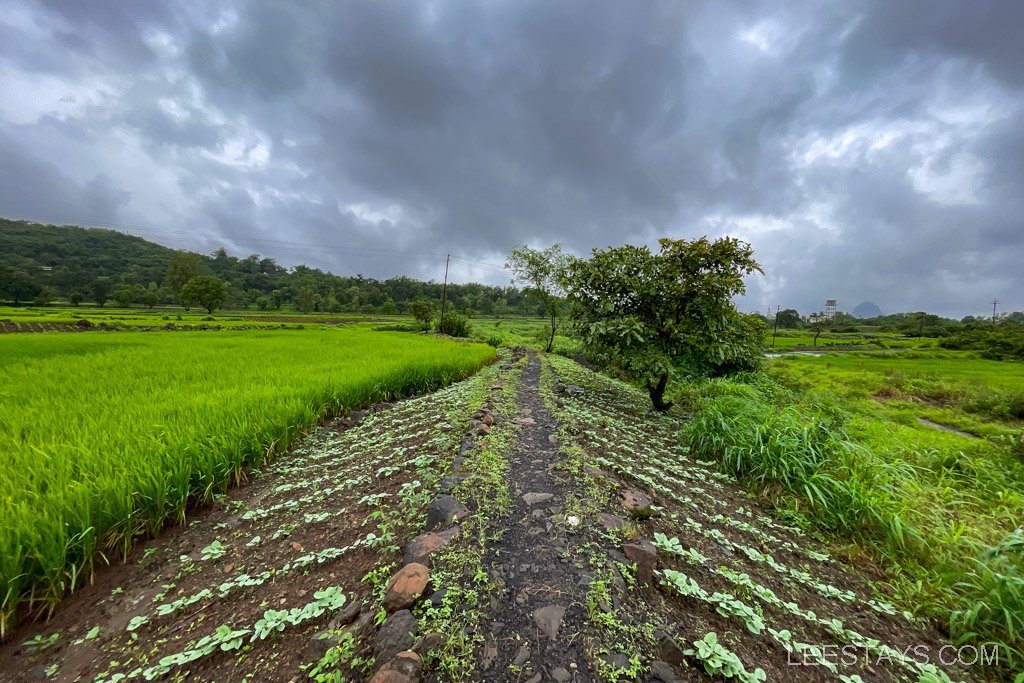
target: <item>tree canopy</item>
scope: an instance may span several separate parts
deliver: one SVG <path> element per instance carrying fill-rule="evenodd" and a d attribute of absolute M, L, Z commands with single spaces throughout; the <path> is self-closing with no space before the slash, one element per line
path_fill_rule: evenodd
<path fill-rule="evenodd" d="M 506 264 L 512 271 L 516 281 L 525 286 L 526 293 L 535 298 L 541 303 L 550 322 L 550 332 L 546 348 L 547 353 L 552 350 L 563 294 L 563 281 L 570 260 L 569 256 L 563 253 L 560 245 L 556 243 L 547 249 L 539 250 L 524 245 L 513 250 Z"/>
<path fill-rule="evenodd" d="M 759 319 L 737 313 L 731 298 L 745 291 L 743 276 L 761 271 L 749 244 L 730 237 L 712 241 L 702 238 L 693 241 L 661 239 L 657 254 L 645 246 L 626 246 L 593 251 L 589 259 L 577 259 L 570 262 L 564 284 L 573 307 L 574 325 L 591 353 L 646 385 L 655 409 L 666 410 L 672 405 L 663 399 L 668 381 L 678 369 L 709 375 L 756 366 L 762 353 L 765 324 Z"/>
<path fill-rule="evenodd" d="M 211 314 L 218 308 L 224 305 L 227 293 L 227 287 L 225 283 L 216 277 L 207 275 L 200 275 L 191 278 L 183 286 L 180 295 L 183 301 L 203 307 Z"/>

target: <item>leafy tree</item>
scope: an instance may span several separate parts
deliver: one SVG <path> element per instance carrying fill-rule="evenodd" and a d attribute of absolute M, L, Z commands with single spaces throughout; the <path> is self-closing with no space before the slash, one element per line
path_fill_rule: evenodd
<path fill-rule="evenodd" d="M 573 307 L 574 324 L 589 351 L 646 385 L 655 410 L 665 411 L 672 405 L 663 399 L 668 381 L 679 366 L 693 373 L 714 374 L 736 369 L 746 363 L 757 362 L 763 344 L 764 324 L 739 314 L 731 302 L 732 297 L 745 291 L 743 276 L 760 270 L 749 244 L 730 237 L 710 242 L 705 236 L 695 241 L 659 239 L 660 251 L 653 254 L 648 247 L 627 246 L 593 251 L 589 260 L 575 259 L 570 264 L 565 284 Z"/>
<path fill-rule="evenodd" d="M 814 332 L 812 347 L 816 347 L 819 336 L 826 326 L 828 321 L 824 312 L 818 312 L 808 316 L 808 322 Z"/>
<path fill-rule="evenodd" d="M 35 306 L 42 307 L 49 305 L 57 296 L 57 292 L 52 286 L 42 286 L 33 298 L 33 303 Z"/>
<path fill-rule="evenodd" d="M 256 303 L 257 308 L 262 311 L 268 311 L 274 308 L 272 299 L 268 295 L 264 295 L 257 298 Z"/>
<path fill-rule="evenodd" d="M 39 293 L 40 288 L 25 271 L 20 268 L 13 267 L 0 264 L 0 297 L 12 300 L 14 304 L 18 305 L 22 302 L 33 298 Z"/>
<path fill-rule="evenodd" d="M 333 291 L 330 291 L 325 298 L 323 302 L 323 306 L 324 310 L 334 313 L 339 313 L 342 309 L 341 305 Z"/>
<path fill-rule="evenodd" d="M 541 302 L 547 315 L 550 319 L 550 332 L 545 351 L 550 352 L 552 348 L 563 295 L 562 280 L 570 260 L 568 256 L 562 252 L 560 244 L 555 244 L 544 250 L 534 249 L 524 245 L 513 250 L 505 266 L 512 270 L 515 280 L 525 285 L 528 293 Z"/>
<path fill-rule="evenodd" d="M 112 297 L 117 305 L 124 308 L 130 308 L 136 297 L 136 292 L 134 286 L 126 284 L 118 284 L 113 287 Z"/>
<path fill-rule="evenodd" d="M 799 327 L 801 320 L 799 313 L 794 309 L 784 309 L 778 313 L 777 319 L 779 328 L 789 329 Z"/>
<path fill-rule="evenodd" d="M 193 278 L 203 274 L 205 269 L 202 257 L 198 254 L 191 252 L 176 252 L 171 259 L 164 282 L 166 287 L 176 296 L 180 294 L 185 284 Z"/>
<path fill-rule="evenodd" d="M 507 300 L 503 297 L 499 297 L 493 304 L 493 313 L 497 318 L 501 318 L 508 314 L 509 308 Z"/>
<path fill-rule="evenodd" d="M 100 277 L 95 280 L 92 285 L 92 291 L 94 300 L 98 307 L 103 307 L 110 295 L 112 284 L 108 278 L 104 277 Z"/>
<path fill-rule="evenodd" d="M 294 297 L 293 302 L 298 310 L 308 313 L 315 310 L 319 301 L 319 296 L 313 288 L 309 287 L 301 287 Z"/>
<path fill-rule="evenodd" d="M 227 284 L 217 277 L 206 275 L 202 275 L 191 278 L 182 288 L 180 297 L 189 303 L 203 307 L 210 315 L 218 308 L 222 307 L 227 297 Z"/>
<path fill-rule="evenodd" d="M 430 326 L 436 313 L 436 307 L 433 301 L 426 299 L 418 299 L 409 304 L 409 311 L 417 322 L 419 322 L 424 329 L 428 329 Z"/>
<path fill-rule="evenodd" d="M 398 312 L 398 308 L 394 301 L 389 297 L 381 304 L 380 309 L 381 314 L 388 315 L 396 315 Z"/>
<path fill-rule="evenodd" d="M 160 301 L 161 295 L 160 290 L 156 283 L 151 281 L 141 297 L 143 303 L 150 309 L 154 308 Z"/>
<path fill-rule="evenodd" d="M 68 298 L 69 302 L 75 307 L 78 307 L 80 303 L 84 300 L 84 296 L 82 292 L 78 290 L 74 290 L 69 293 Z"/>

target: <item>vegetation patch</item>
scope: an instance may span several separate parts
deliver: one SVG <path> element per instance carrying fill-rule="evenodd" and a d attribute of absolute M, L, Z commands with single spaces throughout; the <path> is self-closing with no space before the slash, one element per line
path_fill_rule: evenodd
<path fill-rule="evenodd" d="M 95 556 L 126 555 L 136 537 L 156 533 L 168 521 L 184 522 L 190 504 L 211 499 L 242 479 L 246 470 L 289 446 L 299 434 L 327 414 L 436 387 L 465 376 L 493 358 L 494 350 L 486 345 L 460 344 L 424 337 L 343 328 L 326 331 L 304 331 L 285 337 L 267 333 L 203 336 L 180 334 L 116 336 L 0 336 L 0 410 L 6 416 L 0 429 L 0 447 L 6 459 L 0 479 L 0 635 L 9 632 L 19 605 L 51 611 L 64 594 L 88 581 Z"/>

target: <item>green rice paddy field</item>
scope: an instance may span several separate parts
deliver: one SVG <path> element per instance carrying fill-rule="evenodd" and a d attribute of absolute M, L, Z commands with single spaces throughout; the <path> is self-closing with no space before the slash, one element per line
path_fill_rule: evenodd
<path fill-rule="evenodd" d="M 183 521 L 191 503 L 210 500 L 251 468 L 291 443 L 307 427 L 333 412 L 442 385 L 467 375 L 494 359 L 495 349 L 483 344 L 459 343 L 426 336 L 373 331 L 364 325 L 333 328 L 263 332 L 65 333 L 0 335 L 0 550 L 0 638 L 11 626 L 18 608 L 51 609 L 65 593 L 88 578 L 95 557 L 127 552 L 133 538 L 157 532 L 168 521 Z"/>

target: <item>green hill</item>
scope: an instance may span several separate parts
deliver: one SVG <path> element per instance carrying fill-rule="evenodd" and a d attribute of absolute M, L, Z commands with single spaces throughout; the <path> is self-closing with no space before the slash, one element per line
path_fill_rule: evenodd
<path fill-rule="evenodd" d="M 289 270 L 270 259 L 253 254 L 240 259 L 221 249 L 210 255 L 191 254 L 113 230 L 72 226 L 57 226 L 0 218 L 0 302 L 44 304 L 76 295 L 83 301 L 100 303 L 99 290 L 114 299 L 131 287 L 130 300 L 136 303 L 146 300 L 163 304 L 175 302 L 175 279 L 167 279 L 172 260 L 187 261 L 189 272 L 213 274 L 229 284 L 227 308 L 258 307 L 265 310 L 276 309 L 289 301 L 302 311 L 354 312 L 391 314 L 405 311 L 409 302 L 422 298 L 440 301 L 442 284 L 399 276 L 384 281 L 358 276 L 337 275 L 301 265 Z M 449 284 L 447 298 L 450 307 L 463 313 L 493 315 L 534 313 L 536 306 L 515 288 L 491 286 L 473 283 Z M 157 292 L 157 296 L 146 296 L 145 292 Z"/>

